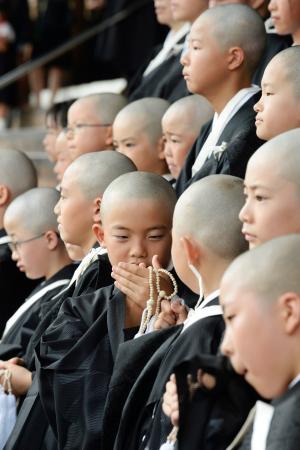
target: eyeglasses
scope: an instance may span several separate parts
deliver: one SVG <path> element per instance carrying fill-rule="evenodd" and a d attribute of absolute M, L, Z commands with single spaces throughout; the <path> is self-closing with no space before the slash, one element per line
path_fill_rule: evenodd
<path fill-rule="evenodd" d="M 45 233 L 43 233 L 39 235 L 25 240 L 14 241 L 12 240 L 9 242 L 8 243 L 9 249 L 10 247 L 11 252 L 15 252 L 18 251 L 19 247 L 24 244 L 28 243 L 34 240 L 36 240 L 44 236 Z"/>
<path fill-rule="evenodd" d="M 68 126 L 65 128 L 66 132 L 76 133 L 85 128 L 89 128 L 100 127 L 100 128 L 109 127 L 112 125 L 110 124 L 90 124 L 80 123 L 73 126 Z"/>

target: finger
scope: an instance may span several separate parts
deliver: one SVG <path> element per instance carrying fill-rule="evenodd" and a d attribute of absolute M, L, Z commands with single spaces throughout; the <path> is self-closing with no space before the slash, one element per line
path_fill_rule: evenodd
<path fill-rule="evenodd" d="M 173 314 L 171 307 L 171 303 L 167 300 L 162 300 L 161 305 L 161 312 L 167 313 L 170 314 L 174 315 Z"/>
<path fill-rule="evenodd" d="M 117 283 L 121 286 L 125 288 L 130 291 L 133 295 L 136 294 L 138 296 L 142 295 L 145 296 L 149 297 L 149 289 L 148 285 L 141 283 L 137 283 L 127 279 L 122 276 L 115 276 L 114 278 Z"/>
<path fill-rule="evenodd" d="M 15 365 L 24 366 L 25 364 L 24 360 L 18 357 L 15 357 L 10 359 L 9 358 L 8 363 L 10 363 Z"/>
<path fill-rule="evenodd" d="M 179 410 L 177 409 L 176 411 L 172 411 L 170 416 L 171 422 L 173 426 L 179 426 Z"/>
<path fill-rule="evenodd" d="M 157 330 L 170 328 L 170 326 L 174 326 L 175 324 L 175 319 L 172 324 L 168 321 L 161 319 L 157 319 L 154 325 L 154 329 Z"/>
<path fill-rule="evenodd" d="M 148 279 L 149 272 L 144 263 L 136 264 L 120 262 L 117 266 L 113 266 L 116 271 L 121 270 L 119 271 L 124 271 L 137 276 L 141 276 L 143 278 L 147 277 Z"/>

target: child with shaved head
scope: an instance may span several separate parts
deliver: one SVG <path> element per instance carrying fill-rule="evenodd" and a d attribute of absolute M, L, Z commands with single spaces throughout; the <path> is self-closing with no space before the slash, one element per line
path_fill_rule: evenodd
<path fill-rule="evenodd" d="M 98 225 L 100 220 L 99 212 L 103 193 L 110 182 L 122 174 L 136 170 L 134 164 L 125 156 L 113 151 L 104 151 L 82 155 L 69 166 L 64 175 L 61 186 L 61 196 L 55 208 L 58 218 L 60 232 L 62 239 L 73 245 L 78 245 L 86 256 L 76 271 L 67 289 L 60 295 L 54 297 L 47 307 L 43 307 L 43 316 L 41 321 L 30 341 L 24 358 L 28 371 L 35 372 L 34 347 L 38 344 L 41 336 L 46 329 L 56 318 L 60 307 L 66 299 L 87 292 L 93 292 L 101 287 L 112 284 L 111 269 L 107 256 L 101 248 L 96 249 L 92 248 L 95 244 L 97 238 L 93 232 L 93 226 Z M 7 445 L 8 448 L 25 448 L 30 445 L 33 449 L 40 449 L 41 442 L 45 445 L 55 445 L 55 438 L 47 425 L 47 421 L 40 402 L 37 385 L 38 379 L 34 376 L 32 385 L 25 399 L 19 414 L 16 427 Z M 40 432 L 39 438 L 32 443 L 32 432 L 38 428 Z M 19 377 L 17 382 L 22 383 L 23 377 L 27 378 L 27 372 Z"/>
<path fill-rule="evenodd" d="M 44 282 L 37 286 L 24 303 L 8 321 L 5 328 L 0 346 L 0 353 L 2 345 L 11 344 L 15 346 L 20 346 L 19 354 L 23 355 L 31 336 L 39 322 L 39 315 L 42 303 L 46 302 L 60 291 L 69 283 L 75 268 L 67 254 L 65 247 L 58 234 L 56 217 L 53 210 L 59 196 L 58 192 L 54 189 L 48 188 L 34 188 L 19 196 L 9 205 L 4 216 L 4 226 L 10 238 L 9 245 L 12 251 L 12 257 L 16 262 L 19 270 L 26 273 L 27 277 L 33 279 L 45 278 Z M 39 214 L 42 208 L 44 214 Z"/>
<path fill-rule="evenodd" d="M 21 304 L 27 296 L 37 284 L 37 281 L 28 279 L 24 274 L 18 270 L 15 263 L 11 258 L 11 252 L 7 244 L 8 240 L 3 223 L 3 218 L 6 210 L 11 201 L 17 196 L 37 186 L 37 175 L 35 167 L 29 158 L 23 153 L 13 149 L 2 149 L 0 152 L 0 280 L 2 296 L 0 304 L 0 334 L 4 331 L 5 324 L 15 311 Z"/>
<path fill-rule="evenodd" d="M 265 48 L 266 41 L 264 23 L 258 14 L 251 8 L 245 5 L 237 4 L 228 4 L 208 9 L 194 22 L 189 37 L 189 50 L 182 55 L 183 72 L 189 91 L 196 94 L 201 94 L 209 100 L 215 112 L 215 117 L 202 128 L 199 138 L 190 151 L 176 185 L 176 190 L 179 195 L 193 182 L 210 174 L 223 173 L 244 177 L 247 162 L 249 158 L 261 143 L 255 133 L 253 106 L 259 98 L 259 88 L 251 85 L 252 77 L 258 65 Z"/>
<path fill-rule="evenodd" d="M 87 96 L 79 99 L 72 104 L 68 111 L 68 124 L 67 131 L 68 147 L 73 160 L 84 153 L 95 152 L 105 150 L 112 148 L 112 124 L 117 114 L 127 103 L 126 99 L 122 95 L 110 93 L 102 93 Z"/>
<path fill-rule="evenodd" d="M 161 122 L 163 116 L 169 106 L 168 102 L 162 99 L 156 98 L 144 98 L 129 104 L 119 112 L 113 124 L 113 139 L 114 145 L 117 151 L 129 157 L 140 171 L 152 172 L 162 175 L 167 175 L 168 170 L 164 153 L 164 145 Z"/>
<path fill-rule="evenodd" d="M 272 139 L 259 148 L 249 161 L 247 167 L 244 185 L 245 197 L 245 203 L 239 215 L 243 225 L 242 231 L 251 249 L 279 236 L 295 233 L 300 233 L 300 189 L 300 158 L 299 149 L 300 129 L 295 129 L 282 134 Z M 165 411 L 169 410 L 169 415 L 178 414 L 178 402 L 176 406 L 177 393 L 172 381 L 168 387 L 166 401 L 167 405 Z M 185 448 L 193 448 L 189 435 L 193 426 L 195 426 L 195 422 L 192 417 L 190 421 L 186 426 L 181 438 L 186 441 Z M 196 416 L 201 408 L 201 402 L 199 405 L 193 404 L 189 406 Z M 257 273 L 257 261 L 253 268 Z M 271 263 L 272 273 L 277 273 L 273 268 Z M 286 259 L 282 264 L 287 264 Z M 274 277 L 274 285 L 276 281 Z"/>
<path fill-rule="evenodd" d="M 158 449 L 166 439 L 172 428 L 170 422 L 165 420 L 161 407 L 161 400 L 166 382 L 176 366 L 201 349 L 204 354 L 213 355 L 218 351 L 223 332 L 224 325 L 218 300 L 219 288 L 222 275 L 232 260 L 246 249 L 246 243 L 241 234 L 241 227 L 237 215 L 243 201 L 243 184 L 241 179 L 225 175 L 208 177 L 194 184 L 181 196 L 176 205 L 173 220 L 173 230 L 172 257 L 176 271 L 184 283 L 201 296 L 193 314 L 180 326 L 164 329 L 139 338 L 136 342 L 122 344 L 119 351 L 118 368 L 111 383 L 111 401 L 120 399 L 121 393 L 125 391 L 123 399 L 126 407 L 122 403 L 114 414 L 108 408 L 106 423 L 117 423 L 121 419 L 120 425 L 114 449 L 133 448 L 141 448 Z M 164 341 L 153 354 L 145 354 L 145 349 L 164 336 Z M 142 361 L 140 371 L 134 372 L 128 361 L 135 358 Z M 178 324 L 177 309 L 172 301 L 170 308 L 174 310 L 174 321 L 167 326 Z M 204 424 L 208 417 L 209 403 L 206 402 L 207 411 L 203 410 L 201 414 Z M 222 429 L 225 443 L 230 437 L 230 432 L 226 437 L 226 424 Z M 157 317 L 161 323 L 165 317 L 165 309 L 162 303 L 163 312 Z M 232 436 L 237 425 L 230 423 Z M 246 410 L 241 407 L 239 413 L 245 417 Z M 113 447 L 106 445 L 107 450 Z"/>
<path fill-rule="evenodd" d="M 162 118 L 162 126 L 165 144 L 164 149 L 167 164 L 173 178 L 177 178 L 184 164 L 185 159 L 188 152 L 192 147 L 198 136 L 201 128 L 207 121 L 211 119 L 213 112 L 212 108 L 208 101 L 203 97 L 197 95 L 193 95 L 181 99 L 171 105 Z"/>
<path fill-rule="evenodd" d="M 260 99 L 254 107 L 256 114 L 256 128 L 257 136 L 262 139 L 267 140 L 271 139 L 279 134 L 294 128 L 300 127 L 300 75 L 300 46 L 294 46 L 277 54 L 270 62 L 266 68 L 262 80 L 262 94 Z"/>
<path fill-rule="evenodd" d="M 280 237 L 270 241 L 236 259 L 226 272 L 221 283 L 221 299 L 226 325 L 226 330 L 221 349 L 230 359 L 235 370 L 243 376 L 258 392 L 264 398 L 273 400 L 270 405 L 260 402 L 256 403 L 256 408 L 252 433 L 245 437 L 243 444 L 241 435 L 230 448 L 249 449 L 251 444 L 259 445 L 263 443 L 266 450 L 293 450 L 297 448 L 300 437 L 299 420 L 298 422 L 300 387 L 299 379 L 300 365 L 299 343 L 300 339 L 300 284 L 299 271 L 300 259 L 299 254 L 300 238 L 299 234 Z"/>
<path fill-rule="evenodd" d="M 41 366 L 40 377 L 41 393 L 50 423 L 56 434 L 59 446 L 65 449 L 74 449 L 101 448 L 101 438 L 105 431 L 102 427 L 102 419 L 107 390 L 119 344 L 133 337 L 136 333 L 147 299 L 140 299 L 140 305 L 111 285 L 92 294 L 68 300 L 64 303 L 57 318 L 44 334 L 37 352 Z M 169 183 L 157 174 L 137 172 L 123 175 L 112 182 L 103 195 L 100 214 L 101 224 L 93 226 L 102 245 L 106 247 L 111 264 L 115 265 L 122 261 L 136 265 L 140 264 L 151 265 L 153 256 L 157 254 L 164 268 L 170 261 L 172 216 L 176 198 L 174 191 Z M 68 381 L 65 385 L 66 380 L 63 373 L 68 373 Z M 68 401 L 73 397 L 71 409 Z M 74 426 L 79 431 L 73 434 Z M 87 428 L 86 423 L 94 424 Z M 66 420 L 60 420 L 64 416 Z"/>

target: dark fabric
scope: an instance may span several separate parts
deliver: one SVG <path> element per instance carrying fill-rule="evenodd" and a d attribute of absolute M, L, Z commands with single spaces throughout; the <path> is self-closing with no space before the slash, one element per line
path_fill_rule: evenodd
<path fill-rule="evenodd" d="M 149 0 L 149 3 L 144 6 L 122 22 L 111 28 L 99 36 L 95 49 L 95 54 L 99 64 L 105 67 L 109 65 L 111 72 L 118 76 L 124 76 L 129 79 L 134 76 L 136 72 L 145 59 L 145 55 L 149 54 L 155 46 L 163 41 L 168 31 L 167 27 L 159 25 L 156 19 L 153 2 Z M 130 6 L 134 3 L 139 3 L 139 0 L 110 0 L 107 4 L 105 16 L 108 17 Z"/>
<path fill-rule="evenodd" d="M 184 362 L 177 367 L 175 371 L 180 402 L 180 423 L 178 437 L 178 450 L 196 450 L 200 448 L 204 450 L 225 450 L 240 429 L 247 417 L 250 410 L 258 398 L 256 392 L 247 384 L 243 378 L 234 372 L 227 358 L 219 355 L 215 356 L 201 354 L 196 348 L 191 348 Z M 215 376 L 217 383 L 215 388 L 209 391 L 203 388 L 197 389 L 192 398 L 187 381 L 187 375 L 191 373 L 194 379 L 199 368 Z"/>
<path fill-rule="evenodd" d="M 125 310 L 124 295 L 112 286 L 98 290 L 94 293 L 71 299 L 64 302 L 56 319 L 42 337 L 40 345 L 35 349 L 40 365 L 38 373 L 39 379 L 41 400 L 50 424 L 58 441 L 58 449 L 77 449 L 83 450 L 100 448 L 102 433 L 102 422 L 105 401 L 118 347 L 125 339 L 124 328 Z M 134 329 L 132 333 L 127 332 L 126 337 L 133 337 Z"/>
<path fill-rule="evenodd" d="M 266 444 L 266 450 L 293 450 L 298 449 L 300 440 L 300 417 L 299 413 L 300 405 L 300 383 L 298 383 L 281 396 L 270 403 L 275 407 L 270 426 Z M 252 430 L 250 430 L 239 447 L 236 447 L 240 450 L 251 450 L 251 440 Z"/>
<path fill-rule="evenodd" d="M 185 81 L 182 75 L 182 66 L 180 63 L 181 52 L 172 55 L 146 76 L 140 78 L 140 82 L 136 86 L 134 90 L 129 91 L 129 97 L 130 101 L 136 100 L 145 97 L 160 97 L 173 102 L 182 97 L 189 95 Z M 183 44 L 185 37 L 179 42 Z"/>
<path fill-rule="evenodd" d="M 226 141 L 227 146 L 219 159 L 212 154 L 196 174 L 192 178 L 192 167 L 208 136 L 212 125 L 212 120 L 202 127 L 199 137 L 193 146 L 188 155 L 183 168 L 178 178 L 175 188 L 179 197 L 193 182 L 197 181 L 206 176 L 214 174 L 227 174 L 239 177 L 244 178 L 248 160 L 252 155 L 264 142 L 259 139 L 256 135 L 255 118 L 255 114 L 253 107 L 262 94 L 259 92 L 249 99 L 231 119 L 224 129 L 217 143 L 219 145 Z"/>
<path fill-rule="evenodd" d="M 259 86 L 261 85 L 261 81 L 264 71 L 266 67 L 269 62 L 276 54 L 292 45 L 292 40 L 291 36 L 280 36 L 275 33 L 268 33 L 267 38 L 266 49 L 259 65 L 256 71 L 252 80 L 253 83 Z"/>
<path fill-rule="evenodd" d="M 0 313 L 0 336 L 3 333 L 5 325 L 7 321 L 24 301 L 36 286 L 41 283 L 41 279 L 37 280 L 29 280 L 22 271 L 20 272 L 15 263 L 11 258 L 11 252 L 7 244 L 2 244 L 0 247 L 0 280 L 1 290 Z M 0 229 L 0 238 L 6 236 L 4 229 Z"/>
<path fill-rule="evenodd" d="M 202 319 L 192 325 L 180 335 L 181 327 L 177 328 L 173 335 L 168 338 L 153 355 L 141 373 L 129 394 L 124 408 L 116 441 L 113 450 L 145 449 L 146 445 L 151 449 L 157 449 L 164 441 L 171 429 L 170 422 L 162 423 L 163 415 L 161 407 L 161 398 L 164 392 L 166 383 L 177 365 L 184 361 L 191 348 L 201 349 L 204 354 L 216 354 L 224 331 L 224 323 L 221 315 Z M 212 299 L 208 306 L 218 303 L 218 299 Z M 117 408 L 122 408 L 123 404 L 113 406 Z M 121 346 L 120 351 L 126 351 Z M 128 366 L 127 370 L 132 369 Z"/>
<path fill-rule="evenodd" d="M 42 406 L 38 390 L 38 378 L 34 375 L 32 386 L 24 400 L 21 408 L 19 412 L 15 428 L 6 446 L 6 450 L 22 450 L 29 448 L 32 450 L 52 450 L 57 449 L 57 443 L 54 435 L 49 425 Z M 42 335 L 58 315 L 59 310 L 64 301 L 71 296 L 78 296 L 111 284 L 113 281 L 111 277 L 111 267 L 107 255 L 100 255 L 97 260 L 90 265 L 78 280 L 77 285 L 73 284 L 64 292 L 53 299 L 48 304 L 47 311 L 44 307 L 44 315 L 30 342 L 24 359 L 28 368 L 34 372 L 36 368 L 34 356 L 34 348 L 39 342 Z M 32 440 L 32 436 L 36 434 L 38 427 L 38 435 L 36 439 Z M 27 442 L 31 442 L 30 448 Z"/>
<path fill-rule="evenodd" d="M 2 358 L 2 344 L 4 344 L 4 352 L 7 353 L 7 344 L 19 347 L 22 349 L 16 354 L 15 352 L 12 356 L 18 356 L 22 357 L 26 352 L 27 347 L 32 335 L 40 322 L 40 315 L 41 305 L 50 301 L 52 297 L 56 295 L 65 288 L 63 285 L 52 289 L 47 292 L 24 312 L 15 323 L 8 331 L 3 338 L 0 344 L 0 358 Z M 29 298 L 33 295 L 37 293 L 42 289 L 60 280 L 66 279 L 70 280 L 76 267 L 76 264 L 71 264 L 63 268 L 50 278 L 39 285 L 32 293 Z"/>

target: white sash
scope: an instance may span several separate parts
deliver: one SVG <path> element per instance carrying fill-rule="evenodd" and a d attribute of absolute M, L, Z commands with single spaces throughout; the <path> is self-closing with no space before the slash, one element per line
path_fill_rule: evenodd
<path fill-rule="evenodd" d="M 0 245 L 9 244 L 7 243 L 11 242 L 11 238 L 7 236 L 4 236 L 0 238 Z"/>
<path fill-rule="evenodd" d="M 27 299 L 25 301 L 18 309 L 10 318 L 7 322 L 2 336 L 2 339 L 17 321 L 29 308 L 49 291 L 61 286 L 64 286 L 69 283 L 70 279 L 62 279 L 64 280 L 59 280 L 52 283 L 39 290 L 39 291 L 34 294 Z"/>

